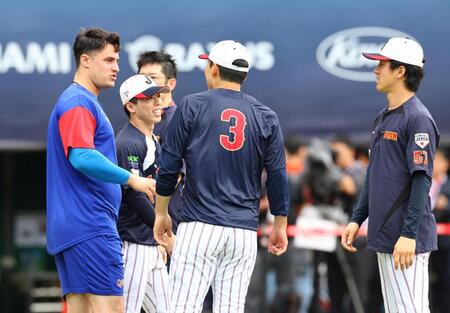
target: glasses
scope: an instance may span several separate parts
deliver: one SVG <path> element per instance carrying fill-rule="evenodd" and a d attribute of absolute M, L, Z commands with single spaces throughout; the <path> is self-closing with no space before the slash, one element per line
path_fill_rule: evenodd
<path fill-rule="evenodd" d="M 162 80 L 167 81 L 166 77 L 164 76 L 151 75 L 147 76 L 149 77 L 154 81 L 158 80 Z"/>

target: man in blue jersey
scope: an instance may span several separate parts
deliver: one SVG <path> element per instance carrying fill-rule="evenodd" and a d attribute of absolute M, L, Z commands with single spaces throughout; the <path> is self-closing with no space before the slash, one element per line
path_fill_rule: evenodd
<path fill-rule="evenodd" d="M 153 205 L 144 193 L 135 191 L 127 186 L 122 186 L 122 199 L 117 227 L 121 238 L 124 244 L 123 249 L 123 255 L 125 266 L 124 293 L 125 313 L 140 313 L 142 306 L 147 313 L 163 313 L 168 312 L 168 298 L 167 289 L 168 273 L 165 265 L 167 257 L 164 247 L 159 246 L 153 236 L 153 228 L 155 215 Z M 143 177 L 156 177 L 158 168 L 157 159 L 160 152 L 160 146 L 153 132 L 155 124 L 161 120 L 162 112 L 162 95 L 170 91 L 169 87 L 156 85 L 147 75 L 135 75 L 124 81 L 119 89 L 124 110 L 130 120 L 119 133 L 116 138 L 118 164 L 130 172 Z M 168 249 L 171 253 L 172 240 Z"/>
<path fill-rule="evenodd" d="M 279 255 L 285 252 L 287 247 L 286 229 L 289 199 L 282 132 L 277 115 L 265 105 L 240 90 L 250 68 L 250 56 L 246 48 L 238 42 L 227 40 L 216 44 L 208 55 L 199 56 L 208 61 L 204 72 L 209 90 L 185 97 L 178 106 L 168 130 L 168 136 L 163 144 L 160 159 L 160 170 L 157 181 L 156 217 L 154 229 L 156 241 L 165 244 L 165 235 L 172 236 L 171 219 L 167 211 L 167 204 L 174 190 L 183 159 L 186 163 L 186 187 L 183 196 L 183 207 L 180 213 L 180 221 L 169 274 L 170 312 L 201 312 L 204 297 L 212 284 L 214 298 L 213 312 L 243 312 L 249 282 L 256 258 L 259 203 L 261 184 L 261 174 L 264 167 L 267 172 L 267 188 L 271 211 L 275 218 L 274 227 L 270 235 L 268 249 L 271 253 Z"/>
<path fill-rule="evenodd" d="M 119 68 L 118 63 L 119 59 L 120 39 L 117 33 L 113 33 L 97 28 L 81 30 L 75 40 L 73 48 L 77 68 L 73 82 L 60 96 L 51 114 L 48 129 L 47 158 L 47 247 L 50 254 L 54 255 L 63 293 L 67 301 L 69 312 L 123 312 L 123 263 L 121 251 L 121 243 L 116 226 L 117 218 L 121 197 L 120 185 L 128 185 L 134 189 L 145 193 L 153 200 L 156 181 L 135 175 L 117 166 L 115 142 L 113 129 L 97 98 L 101 90 L 114 86 Z"/>
<path fill-rule="evenodd" d="M 353 242 L 363 221 L 369 217 L 368 240 L 368 248 L 377 252 L 378 262 L 385 308 L 385 312 L 429 312 L 428 295 L 428 265 L 430 252 L 437 249 L 437 236 L 435 219 L 431 211 L 429 194 L 433 169 L 433 159 L 439 140 L 439 133 L 432 116 L 415 94 L 423 77 L 424 56 L 422 47 L 414 40 L 407 38 L 391 38 L 378 53 L 363 53 L 366 58 L 380 61 L 374 72 L 376 76 L 376 89 L 387 96 L 388 106 L 379 113 L 374 122 L 370 152 L 370 160 L 365 183 L 360 199 L 349 224 L 342 234 L 342 246 L 350 252 L 356 252 Z"/>

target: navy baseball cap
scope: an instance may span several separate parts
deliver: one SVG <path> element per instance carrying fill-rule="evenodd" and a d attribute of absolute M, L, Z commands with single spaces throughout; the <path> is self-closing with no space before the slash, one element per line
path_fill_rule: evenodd
<path fill-rule="evenodd" d="M 120 94 L 121 100 L 124 105 L 128 102 L 133 98 L 141 99 L 145 99 L 150 98 L 159 93 L 166 93 L 170 92 L 170 88 L 167 86 L 159 86 L 146 75 L 139 74 L 131 77 L 124 81 L 120 87 Z"/>

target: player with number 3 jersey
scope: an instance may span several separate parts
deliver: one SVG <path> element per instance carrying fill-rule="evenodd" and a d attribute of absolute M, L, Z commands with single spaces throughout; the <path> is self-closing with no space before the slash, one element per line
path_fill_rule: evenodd
<path fill-rule="evenodd" d="M 209 91 L 186 96 L 178 107 L 168 131 L 167 139 L 163 144 L 160 159 L 160 170 L 157 181 L 156 219 L 154 228 L 156 240 L 163 241 L 163 234 L 171 235 L 171 224 L 167 209 L 167 203 L 175 187 L 178 173 L 184 158 L 186 165 L 186 185 L 178 230 L 169 277 L 171 312 L 201 312 L 204 298 L 211 284 L 213 289 L 213 312 L 243 312 L 245 299 L 255 260 L 257 247 L 256 242 L 257 236 L 261 174 L 265 167 L 268 176 L 267 185 L 271 211 L 275 218 L 275 224 L 269 239 L 269 252 L 279 255 L 287 249 L 286 227 L 289 199 L 285 162 L 283 137 L 277 115 L 265 105 L 240 90 L 250 67 L 250 57 L 246 48 L 238 42 L 227 40 L 216 43 L 209 55 L 199 56 L 207 61 L 205 75 Z"/>

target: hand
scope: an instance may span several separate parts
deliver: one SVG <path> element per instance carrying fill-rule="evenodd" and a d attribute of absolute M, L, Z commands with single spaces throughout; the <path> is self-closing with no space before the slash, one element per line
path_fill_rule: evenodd
<path fill-rule="evenodd" d="M 286 217 L 282 216 L 275 216 L 275 223 L 273 228 L 269 235 L 268 242 L 268 252 L 278 256 L 284 254 L 287 249 L 288 243 L 286 229 L 287 221 Z"/>
<path fill-rule="evenodd" d="M 353 222 L 352 222 L 347 225 L 341 236 L 341 244 L 345 250 L 352 252 L 356 252 L 358 250 L 353 246 L 353 242 L 355 239 L 360 227 L 357 223 Z"/>
<path fill-rule="evenodd" d="M 161 255 L 165 264 L 167 264 L 167 257 L 168 259 L 167 253 L 164 247 L 159 245 L 158 248 L 159 252 Z"/>
<path fill-rule="evenodd" d="M 149 198 L 152 203 L 156 202 L 155 201 L 156 189 L 156 182 L 154 179 L 150 178 L 146 178 L 131 174 L 129 179 L 127 183 L 128 183 L 129 186 L 135 190 L 140 192 L 144 192 Z"/>
<path fill-rule="evenodd" d="M 416 244 L 416 240 L 401 236 L 398 240 L 394 247 L 394 251 L 393 253 L 395 270 L 397 270 L 399 265 L 402 271 L 408 268 L 413 265 L 414 260 Z"/>
<path fill-rule="evenodd" d="M 154 237 L 157 242 L 164 247 L 166 247 L 170 246 L 169 240 L 173 237 L 172 230 L 172 222 L 170 216 L 167 214 L 160 214 L 156 213 L 155 221 L 153 229 L 154 231 Z"/>
<path fill-rule="evenodd" d="M 170 237 L 166 234 L 164 234 L 164 241 L 168 244 L 165 246 L 163 246 L 167 254 L 170 256 L 172 255 L 174 245 L 176 238 L 176 237 L 173 233 L 172 237 Z"/>

